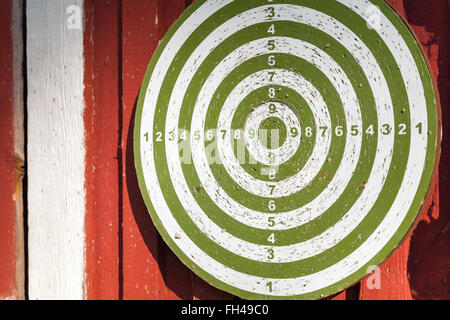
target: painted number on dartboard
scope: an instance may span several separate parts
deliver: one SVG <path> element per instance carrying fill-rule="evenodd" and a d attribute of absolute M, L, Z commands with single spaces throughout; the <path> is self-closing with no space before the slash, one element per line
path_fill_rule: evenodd
<path fill-rule="evenodd" d="M 188 130 L 180 130 L 177 133 L 173 130 L 169 132 L 166 138 L 169 141 L 184 141 L 189 139 L 190 134 Z M 228 132 L 224 130 L 211 129 L 204 132 L 205 141 L 212 141 L 219 135 L 223 140 Z M 347 132 L 345 126 L 336 126 L 332 131 L 335 136 L 340 137 L 344 136 Z M 391 135 L 394 131 L 390 124 L 383 124 L 380 129 L 380 132 L 384 135 Z M 401 136 L 408 134 L 409 128 L 406 124 L 402 123 L 398 125 L 397 134 Z M 351 125 L 349 133 L 353 136 L 358 136 L 362 132 L 359 126 L 355 125 Z M 364 131 L 366 135 L 374 135 L 376 131 L 374 125 L 369 125 Z M 330 128 L 325 126 L 319 126 L 318 129 L 321 137 L 325 137 Z M 312 137 L 315 131 L 313 127 L 306 127 L 303 134 L 307 137 Z M 242 138 L 242 132 L 241 128 L 236 130 L 232 130 L 234 139 L 238 140 Z M 163 142 L 163 133 L 158 131 L 159 132 L 155 132 L 155 142 Z M 293 137 L 297 137 L 299 133 L 298 129 L 294 127 L 289 129 L 289 134 Z M 415 127 L 419 135 L 423 134 L 423 123 L 418 123 Z M 275 104 L 269 104 L 269 113 L 274 114 L 278 111 Z M 248 131 L 248 137 L 252 139 L 257 136 L 256 132 L 253 128 Z M 192 136 L 195 141 L 200 140 L 201 136 L 199 131 L 195 131 Z M 271 97 L 275 95 L 276 89 L 271 87 L 269 90 L 269 96 Z M 149 140 L 149 134 L 145 132 L 144 137 L 147 143 Z"/>
<path fill-rule="evenodd" d="M 268 249 L 268 254 L 269 254 L 267 258 L 270 260 L 274 259 L 275 255 L 274 254 L 274 250 L 271 248 Z"/>

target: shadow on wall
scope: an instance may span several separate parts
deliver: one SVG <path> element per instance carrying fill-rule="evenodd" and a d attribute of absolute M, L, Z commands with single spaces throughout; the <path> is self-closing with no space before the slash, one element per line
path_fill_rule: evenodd
<path fill-rule="evenodd" d="M 450 287 L 448 283 L 450 279 L 450 198 L 445 194 L 439 199 L 438 191 L 432 205 L 419 223 L 411 238 L 410 251 L 408 262 L 408 271 L 412 296 L 416 299 L 450 299 Z M 447 131 L 450 124 L 449 111 L 449 70 L 450 34 L 449 30 L 450 4 L 449 0 L 406 0 L 404 4 L 407 19 L 421 41 L 427 54 L 434 73 L 437 77 L 437 82 L 441 100 L 443 131 L 443 138 L 441 160 L 439 171 L 439 184 L 444 191 L 449 181 L 450 167 L 449 146 L 446 142 Z"/>

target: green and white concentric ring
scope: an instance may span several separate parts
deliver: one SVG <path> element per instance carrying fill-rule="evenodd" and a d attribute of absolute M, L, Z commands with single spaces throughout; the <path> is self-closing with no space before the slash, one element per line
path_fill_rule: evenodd
<path fill-rule="evenodd" d="M 301 126 L 296 114 L 287 106 L 281 103 L 273 102 L 274 103 L 268 102 L 257 107 L 248 117 L 244 128 L 245 136 L 244 134 L 246 147 L 255 160 L 268 166 L 277 166 L 282 164 L 289 160 L 296 152 L 300 146 L 301 136 Z M 282 120 L 286 127 L 297 129 L 300 133 L 295 137 L 288 136 L 281 146 L 279 144 L 274 148 L 263 145 L 260 139 L 250 139 L 250 129 L 257 133 L 264 120 L 271 118 L 272 116 Z M 270 110 L 270 104 L 274 105 L 276 109 L 273 113 Z M 230 133 L 231 124 L 227 128 Z M 277 135 L 276 143 L 280 142 Z M 274 155 L 272 160 L 270 154 Z"/>
<path fill-rule="evenodd" d="M 408 231 L 415 219 L 428 189 L 435 162 L 437 129 L 436 103 L 431 80 L 423 57 L 412 35 L 390 8 L 381 1 L 322 1 L 318 3 L 306 0 L 286 1 L 281 4 L 261 0 L 246 4 L 223 0 L 200 1 L 193 5 L 171 29 L 152 60 L 140 95 L 135 126 L 135 156 L 140 186 L 149 211 L 158 229 L 167 243 L 187 265 L 213 285 L 243 297 L 256 298 L 276 297 L 287 298 L 316 298 L 334 293 L 364 276 L 369 264 L 378 264 L 388 256 Z M 395 161 L 400 139 L 395 134 L 385 135 L 377 130 L 377 151 L 370 177 L 362 194 L 342 218 L 323 233 L 305 241 L 287 246 L 260 245 L 239 239 L 219 227 L 199 207 L 186 184 L 179 160 L 177 143 L 165 143 L 166 155 L 155 154 L 155 128 L 162 126 L 155 122 L 157 108 L 168 108 L 163 127 L 166 136 L 178 126 L 179 107 L 190 80 L 202 61 L 214 47 L 217 40 L 221 41 L 248 25 L 266 21 L 292 21 L 310 25 L 328 33 L 340 41 L 362 66 L 375 97 L 378 123 L 390 125 L 395 130 L 399 124 L 396 120 L 399 113 L 396 96 L 391 89 L 394 84 L 386 82 L 386 66 L 379 67 L 382 54 L 394 57 L 397 66 L 388 66 L 401 74 L 409 103 L 403 107 L 409 118 L 407 133 L 407 151 L 402 153 L 406 163 L 401 173 L 395 173 Z M 196 31 L 205 25 L 213 27 L 212 31 L 189 53 L 190 57 L 170 92 L 165 84 L 181 49 Z M 267 229 L 267 213 L 251 211 L 242 208 L 226 194 L 222 194 L 222 209 L 235 219 L 251 227 Z M 290 269 L 293 262 L 301 262 L 347 242 L 332 265 L 316 262 L 309 271 L 296 272 Z M 361 230 L 360 241 L 350 248 L 346 239 L 356 230 L 369 222 L 372 211 L 392 189 L 396 192 L 392 203 L 378 217 L 377 224 Z M 375 3 L 381 7 L 381 30 L 354 30 L 354 25 L 369 20 L 368 9 Z M 317 214 L 307 217 L 282 217 L 283 212 L 275 214 L 275 224 L 292 223 L 287 227 L 274 226 L 274 230 L 292 229 L 305 222 L 319 217 L 324 210 L 315 208 Z M 353 95 L 352 105 L 357 108 L 346 110 L 346 121 L 355 126 L 354 118 L 361 126 L 361 113 L 365 111 Z M 368 40 L 360 35 L 367 32 L 367 37 L 380 39 L 390 52 L 371 52 L 365 44 Z M 361 137 L 347 135 L 346 147 L 358 151 L 361 146 Z M 344 156 L 341 160 L 350 177 L 358 164 L 359 152 L 355 153 L 354 163 L 349 163 Z M 335 191 L 319 205 L 330 207 L 341 194 Z M 180 202 L 189 217 L 185 217 L 169 208 Z M 277 272 L 270 272 L 271 264 L 275 269 L 287 265 L 284 276 L 273 277 Z M 171 97 L 167 107 L 156 104 L 161 94 Z M 399 187 L 386 188 L 393 176 L 400 176 Z M 214 175 L 200 181 L 206 188 L 214 183 Z M 189 220 L 195 224 L 195 229 L 203 234 L 196 236 L 189 228 Z M 196 104 L 193 114 L 209 105 Z M 201 122 L 195 127 L 198 118 L 194 117 L 192 127 L 204 129 Z M 263 197 L 268 197 L 267 191 L 256 190 Z M 267 258 L 267 249 L 272 250 L 273 258 Z M 166 159 L 165 169 L 159 164 L 161 159 Z M 167 191 L 172 188 L 177 192 L 177 197 Z M 227 167 L 228 173 L 233 176 L 234 168 Z M 274 198 L 284 196 L 282 188 Z M 336 76 L 331 72 L 327 74 L 330 80 Z M 275 16 L 267 16 L 272 7 Z M 417 124 L 421 124 L 420 130 L 412 130 Z M 214 93 L 214 86 L 206 89 Z M 209 191 L 220 192 L 220 187 Z M 251 261 L 243 260 L 235 256 L 241 256 Z M 196 166 L 200 178 L 204 177 Z M 219 204 L 217 197 L 209 195 Z M 226 251 L 216 250 L 218 245 Z M 202 155 L 194 151 L 193 156 Z M 264 46 L 258 50 L 264 52 Z"/>

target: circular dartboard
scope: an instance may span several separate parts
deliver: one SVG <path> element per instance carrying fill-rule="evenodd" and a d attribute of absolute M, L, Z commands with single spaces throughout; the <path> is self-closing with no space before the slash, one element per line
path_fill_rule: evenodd
<path fill-rule="evenodd" d="M 438 99 L 426 61 L 414 36 L 400 17 L 383 0 L 244 0 L 197 0 L 175 23 L 161 42 L 151 61 L 143 83 L 135 117 L 135 161 L 140 187 L 150 215 L 163 238 L 180 259 L 198 275 L 214 286 L 243 298 L 266 299 L 316 299 L 334 294 L 357 282 L 392 253 L 415 223 L 432 183 L 438 160 L 440 136 Z"/>

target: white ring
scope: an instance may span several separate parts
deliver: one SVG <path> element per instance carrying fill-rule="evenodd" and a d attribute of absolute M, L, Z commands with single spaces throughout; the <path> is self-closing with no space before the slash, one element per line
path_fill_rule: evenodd
<path fill-rule="evenodd" d="M 187 237 L 182 237 L 176 244 L 184 252 L 201 268 L 219 280 L 241 289 L 261 294 L 267 294 L 267 281 L 272 281 L 274 289 L 271 295 L 287 296 L 307 293 L 318 290 L 343 279 L 359 269 L 377 254 L 393 236 L 402 222 L 413 199 L 420 180 L 416 171 L 423 167 L 425 161 L 426 137 L 413 132 L 411 136 L 411 149 L 404 179 L 393 205 L 375 232 L 357 249 L 351 254 L 336 264 L 311 275 L 288 279 L 273 279 L 254 276 L 239 272 L 223 265 L 206 254 Z M 204 20 L 231 1 L 217 1 L 205 2 L 195 13 L 190 16 L 170 40 L 163 53 L 162 57 L 157 64 L 149 83 L 149 91 L 145 98 L 142 116 L 143 118 L 141 129 L 153 136 L 152 126 L 157 94 L 151 94 L 154 90 L 158 91 L 171 62 L 179 47 Z M 385 32 L 379 34 L 386 43 L 397 61 L 405 83 L 409 101 L 420 101 L 411 105 L 411 121 L 419 121 L 427 118 L 425 97 L 418 70 L 409 68 L 414 61 L 403 38 L 396 33 L 391 33 L 395 29 L 392 24 L 385 16 L 381 15 L 382 23 L 389 26 Z M 147 186 L 151 188 L 148 192 L 153 200 L 152 202 L 166 231 L 170 234 L 181 231 L 181 229 L 167 206 L 155 173 L 156 169 L 153 157 L 153 141 L 141 144 L 142 161 L 145 182 Z M 369 20 L 364 11 L 373 4 L 365 1 L 359 0 L 355 9 L 364 19 Z M 247 11 L 236 17 L 247 17 Z M 320 12 L 312 10 L 313 14 L 320 16 Z M 297 9 L 290 6 L 286 9 L 290 11 Z M 332 21 L 340 26 L 340 22 Z M 354 4 L 346 3 L 348 7 Z M 416 97 L 420 100 L 412 100 Z M 424 126 L 426 131 L 427 122 Z"/>
<path fill-rule="evenodd" d="M 287 197 L 299 191 L 305 187 L 316 177 L 327 158 L 331 143 L 331 130 L 328 130 L 324 136 L 317 134 L 312 154 L 305 165 L 294 175 L 276 182 L 260 180 L 254 177 L 245 171 L 236 159 L 230 139 L 218 139 L 217 144 L 221 162 L 232 179 L 243 189 L 260 197 L 273 198 Z M 217 128 L 220 131 L 229 129 L 237 107 L 244 97 L 256 89 L 270 85 L 280 85 L 297 91 L 307 102 L 314 116 L 316 125 L 331 128 L 331 119 L 326 104 L 318 90 L 301 76 L 291 71 L 280 69 L 269 69 L 275 73 L 273 81 L 269 81 L 267 74 L 269 70 L 263 70 L 255 73 L 246 78 L 235 87 L 227 98 L 220 113 Z M 266 40 L 256 40 L 236 49 L 225 61 L 233 61 L 233 65 L 219 64 L 207 80 L 210 86 L 204 86 L 201 90 L 194 110 L 191 131 L 205 131 L 201 127 L 206 117 L 205 110 L 197 107 L 205 103 L 209 103 L 212 97 L 213 90 L 208 90 L 224 77 L 240 63 L 252 57 L 254 53 L 250 48 Z M 217 193 L 222 197 L 228 198 L 222 188 L 216 183 L 201 142 L 192 141 L 192 151 L 193 161 L 201 181 L 211 182 L 210 187 L 204 189 L 211 195 Z M 359 154 L 356 149 L 351 150 L 347 148 L 347 157 L 358 158 Z M 236 206 L 228 210 L 237 210 L 242 213 L 244 206 Z M 233 204 L 237 204 L 233 199 L 224 201 Z M 276 185 L 275 190 L 271 189 L 270 185 Z M 356 118 L 352 124 L 358 123 Z"/>
<path fill-rule="evenodd" d="M 268 102 L 259 106 L 251 112 L 246 121 L 244 128 L 244 134 L 245 144 L 250 155 L 257 161 L 267 166 L 278 166 L 289 160 L 297 151 L 300 145 L 301 139 L 301 126 L 297 115 L 285 104 L 278 102 Z M 261 137 L 260 126 L 263 121 L 273 117 L 280 119 L 286 128 L 286 139 L 280 146 L 279 135 L 271 137 L 271 143 L 275 143 L 269 148 L 261 143 Z M 298 134 L 294 137 L 289 134 L 290 130 L 294 128 L 297 130 Z M 250 136 L 250 130 L 256 133 L 252 139 Z M 269 109 L 271 105 L 276 106 L 273 112 Z"/>

